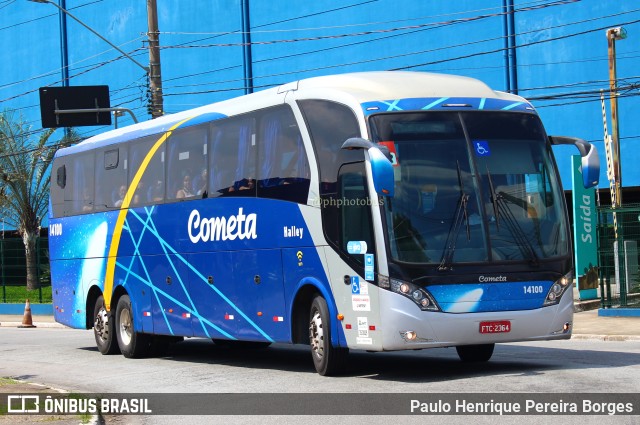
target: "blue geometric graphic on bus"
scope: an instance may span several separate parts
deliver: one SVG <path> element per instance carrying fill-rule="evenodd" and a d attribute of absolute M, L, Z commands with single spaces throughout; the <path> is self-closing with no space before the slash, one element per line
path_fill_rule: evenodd
<path fill-rule="evenodd" d="M 154 207 L 144 208 L 147 215 L 146 220 L 133 210 L 129 211 L 129 215 L 135 218 L 143 225 L 144 229 L 140 234 L 140 239 L 136 242 L 129 227 L 129 220 L 126 221 L 125 229 L 131 237 L 134 247 L 134 252 L 128 267 L 116 261 L 117 266 L 126 272 L 124 283 L 125 287 L 131 275 L 142 283 L 151 288 L 158 303 L 162 306 L 161 301 L 158 294 L 177 305 L 199 319 L 205 335 L 211 337 L 205 325 L 209 326 L 227 338 L 237 339 L 205 318 L 198 310 L 191 297 L 183 278 L 177 269 L 177 262 L 182 263 L 192 271 L 206 284 L 208 279 L 196 270 L 168 243 L 160 236 L 151 218 Z M 144 235 L 147 231 L 158 240 L 161 246 L 167 261 L 175 275 L 187 301 L 188 305 L 183 304 L 176 298 L 156 287 L 151 280 L 149 273 L 139 251 L 139 247 Z M 228 298 L 216 288 L 208 285 L 230 308 L 241 316 L 267 340 L 273 343 L 273 340 L 248 317 Z M 141 266 L 146 276 L 140 276 L 133 273 L 131 268 L 135 260 L 140 261 Z M 169 330 L 173 334 L 165 311 L 161 308 L 162 314 Z"/>
<path fill-rule="evenodd" d="M 368 115 L 379 112 L 406 111 L 433 110 L 509 110 L 522 111 L 534 113 L 534 109 L 532 105 L 525 101 L 518 101 L 490 98 L 472 98 L 444 97 L 442 98 L 410 98 L 380 101 L 365 102 L 361 104 L 364 114 Z"/>
<path fill-rule="evenodd" d="M 288 202 L 253 198 L 225 198 L 200 200 L 129 209 L 122 232 L 114 277 L 114 288 L 121 286 L 130 294 L 136 331 L 157 334 L 278 342 L 290 342 L 291 334 L 288 306 L 292 305 L 296 284 L 313 276 L 326 286 L 329 278 L 317 273 L 324 268 L 299 208 L 312 208 Z M 62 235 L 51 246 L 52 270 L 57 282 L 76 282 L 55 288 L 56 320 L 75 328 L 84 328 L 86 321 L 86 298 L 91 287 L 96 285 L 103 291 L 107 252 L 118 211 L 69 217 L 51 222 L 62 224 Z M 285 237 L 285 229 L 301 229 L 295 238 Z M 342 341 L 345 335 L 338 330 L 336 337 Z M 231 223 L 224 227 L 222 218 L 230 219 Z M 298 259 L 298 251 L 304 255 L 303 264 Z"/>
<path fill-rule="evenodd" d="M 542 307 L 553 281 L 527 281 L 521 282 L 481 283 L 477 284 L 469 283 L 446 285 L 431 285 L 426 287 L 443 311 L 449 313 L 473 313 L 498 311 L 530 310 Z"/>
<path fill-rule="evenodd" d="M 490 153 L 489 145 L 488 141 L 476 140 L 475 140 L 471 143 L 473 143 L 474 149 L 478 157 L 479 156 L 489 156 L 491 152 Z"/>

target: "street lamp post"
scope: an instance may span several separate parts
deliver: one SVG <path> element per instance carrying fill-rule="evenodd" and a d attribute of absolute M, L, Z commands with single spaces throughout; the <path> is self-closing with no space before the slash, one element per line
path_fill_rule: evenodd
<path fill-rule="evenodd" d="M 50 0 L 27 0 L 36 3 L 45 3 L 53 5 L 62 12 L 70 17 L 108 44 L 145 71 L 149 77 L 149 83 L 152 96 L 152 118 L 157 118 L 163 114 L 163 108 L 162 89 L 160 75 L 160 64 L 158 43 L 157 18 L 155 10 L 155 0 L 148 0 L 154 16 L 151 16 L 149 22 L 155 21 L 155 27 L 149 31 L 150 45 L 150 57 L 151 67 L 144 66 L 130 55 L 108 40 L 96 31 L 83 22 L 64 8 Z"/>
<path fill-rule="evenodd" d="M 622 183 L 619 135 L 618 104 L 617 81 L 616 58 L 616 40 L 621 40 L 627 38 L 627 31 L 622 27 L 611 28 L 606 31 L 608 46 L 609 80 L 610 94 L 610 102 L 612 126 L 612 157 L 615 186 L 615 194 L 612 194 L 613 208 L 622 206 L 622 195 L 621 191 Z"/>

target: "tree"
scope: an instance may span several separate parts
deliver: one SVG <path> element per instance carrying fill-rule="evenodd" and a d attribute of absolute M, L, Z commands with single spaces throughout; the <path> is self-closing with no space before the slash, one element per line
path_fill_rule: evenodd
<path fill-rule="evenodd" d="M 0 113 L 0 204 L 2 208 L 0 212 L 8 226 L 15 227 L 22 238 L 25 247 L 27 278 L 27 289 L 31 290 L 39 288 L 37 265 L 36 240 L 39 235 L 42 222 L 48 208 L 50 180 L 50 165 L 56 150 L 62 147 L 70 145 L 78 141 L 78 137 L 70 130 L 58 143 L 47 144 L 56 129 L 47 129 L 42 131 L 35 142 L 31 138 L 39 133 L 31 131 L 31 127 L 21 118 L 15 119 L 13 112 Z"/>

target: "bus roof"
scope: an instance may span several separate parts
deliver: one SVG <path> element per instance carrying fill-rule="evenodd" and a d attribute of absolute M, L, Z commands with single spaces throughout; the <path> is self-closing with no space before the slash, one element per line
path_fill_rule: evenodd
<path fill-rule="evenodd" d="M 357 103 L 407 98 L 429 98 L 452 97 L 503 99 L 503 100 L 524 101 L 521 97 L 507 93 L 495 91 L 479 80 L 467 77 L 443 74 L 405 71 L 375 71 L 314 77 L 297 81 L 251 94 L 164 116 L 125 127 L 108 131 L 92 137 L 74 146 L 62 149 L 56 153 L 57 157 L 85 151 L 149 135 L 158 134 L 168 130 L 176 124 L 188 118 L 203 116 L 200 120 L 190 121 L 189 125 L 208 120 L 250 111 L 254 109 L 253 104 L 262 107 L 269 103 L 269 99 L 273 99 L 272 105 L 283 103 L 283 93 L 293 90 L 297 91 L 299 97 L 305 97 L 304 91 L 325 93 L 329 99 L 331 93 L 339 92 L 350 97 Z"/>

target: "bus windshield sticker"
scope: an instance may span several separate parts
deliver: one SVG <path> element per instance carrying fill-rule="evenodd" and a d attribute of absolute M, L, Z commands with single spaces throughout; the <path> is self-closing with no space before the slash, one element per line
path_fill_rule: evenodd
<path fill-rule="evenodd" d="M 366 241 L 349 241 L 347 244 L 347 252 L 350 254 L 365 254 L 367 251 L 367 245 Z"/>
<path fill-rule="evenodd" d="M 422 207 L 422 211 L 425 215 L 430 212 L 435 208 L 436 204 L 436 199 L 438 191 L 437 185 L 433 184 L 426 184 L 421 187 L 420 194 L 420 200 Z"/>
<path fill-rule="evenodd" d="M 482 140 L 475 140 L 474 142 L 473 140 L 474 149 L 477 155 L 480 156 L 488 156 L 491 154 L 488 141 Z"/>
<path fill-rule="evenodd" d="M 364 269 L 365 273 L 365 280 L 368 281 L 373 281 L 374 279 L 374 254 L 366 254 L 364 255 L 365 265 Z"/>
<path fill-rule="evenodd" d="M 394 167 L 396 167 L 400 165 L 398 159 L 395 144 L 393 141 L 382 141 L 377 144 L 384 146 L 388 148 L 391 155 L 391 162 Z"/>

